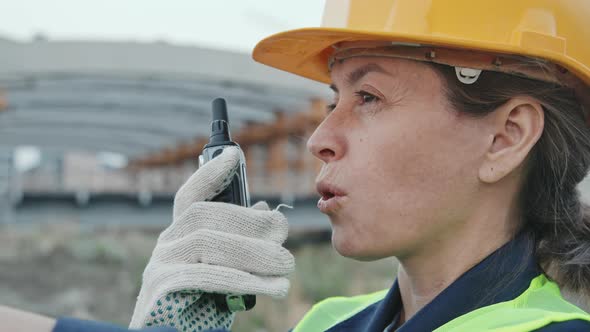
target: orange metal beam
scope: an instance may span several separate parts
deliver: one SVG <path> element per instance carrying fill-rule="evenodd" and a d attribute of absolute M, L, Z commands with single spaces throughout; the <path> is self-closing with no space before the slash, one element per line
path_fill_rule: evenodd
<path fill-rule="evenodd" d="M 306 135 L 322 121 L 325 111 L 325 101 L 318 99 L 311 100 L 310 107 L 307 112 L 298 113 L 288 117 L 283 112 L 277 112 L 277 117 L 274 123 L 266 124 L 251 124 L 244 127 L 241 131 L 234 135 L 234 140 L 244 149 L 253 144 L 267 144 L 273 141 L 285 139 L 290 135 Z M 142 158 L 131 161 L 129 166 L 131 169 L 155 167 L 180 163 L 186 160 L 195 159 L 201 153 L 203 146 L 208 142 L 207 138 L 200 137 L 191 143 L 182 143 L 173 148 L 165 149 Z"/>
<path fill-rule="evenodd" d="M 8 106 L 8 102 L 6 96 L 6 95 L 1 89 L 0 92 L 0 111 L 4 111 L 6 110 Z"/>

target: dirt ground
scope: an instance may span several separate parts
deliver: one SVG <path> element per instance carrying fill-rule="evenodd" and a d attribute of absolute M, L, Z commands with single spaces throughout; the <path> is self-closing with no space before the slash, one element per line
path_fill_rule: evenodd
<path fill-rule="evenodd" d="M 65 316 L 104 320 L 123 325 L 128 325 L 141 282 L 141 275 L 161 229 L 116 228 L 86 229 L 75 224 L 23 227 L 0 227 L 0 303 L 7 305 L 56 317 Z M 390 287 L 395 275 L 396 263 L 390 259 L 371 263 L 362 263 L 339 257 L 328 244 L 299 247 L 294 250 L 297 268 L 291 279 L 292 284 L 288 298 L 282 299 L 257 297 L 257 306 L 251 311 L 239 314 L 231 330 L 238 331 L 286 331 L 293 326 L 314 303 L 328 296 L 358 294 Z"/>

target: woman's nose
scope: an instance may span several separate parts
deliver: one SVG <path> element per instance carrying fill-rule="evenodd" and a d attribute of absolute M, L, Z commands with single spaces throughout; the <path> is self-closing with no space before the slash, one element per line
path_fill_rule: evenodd
<path fill-rule="evenodd" d="M 329 128 L 329 123 L 326 118 L 316 129 L 312 135 L 308 140 L 307 145 L 308 150 L 317 158 L 326 163 L 340 159 L 345 151 L 345 146 L 343 137 L 340 137 L 338 131 L 333 128 Z"/>

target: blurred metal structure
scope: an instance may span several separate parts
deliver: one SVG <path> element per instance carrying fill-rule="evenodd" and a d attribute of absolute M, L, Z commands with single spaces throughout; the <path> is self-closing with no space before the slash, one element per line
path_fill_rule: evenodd
<path fill-rule="evenodd" d="M 0 110 L 4 106 L 0 123 L 0 144 L 5 147 L 27 144 L 60 149 L 78 148 L 93 151 L 110 151 L 122 153 L 130 157 L 141 156 L 164 147 L 171 147 L 207 133 L 210 112 L 210 100 L 219 96 L 226 98 L 230 107 L 232 128 L 238 129 L 247 122 L 264 122 L 274 119 L 274 111 L 295 112 L 305 108 L 310 98 L 320 96 L 318 84 L 267 68 L 254 62 L 249 55 L 156 43 L 151 44 L 89 42 L 44 42 L 18 43 L 0 39 L 0 87 L 4 92 L 0 97 Z"/>
<path fill-rule="evenodd" d="M 4 151 L 0 164 L 0 194 L 10 198 L 1 200 L 7 204 L 15 202 L 36 210 L 22 200 L 32 199 L 38 206 L 57 197 L 69 197 L 81 208 L 103 196 L 130 197 L 142 206 L 148 206 L 155 200 L 170 200 L 175 190 L 196 168 L 196 158 L 209 131 L 210 101 L 218 96 L 226 98 L 229 108 L 232 133 L 247 153 L 251 184 L 254 196 L 290 201 L 309 196 L 317 164 L 308 153 L 304 153 L 306 138 L 321 119 L 328 89 L 319 84 L 257 64 L 246 54 L 156 43 L 149 44 L 109 42 L 57 42 L 41 40 L 23 43 L 0 39 L 0 151 Z M 25 171 L 14 169 L 13 151 L 20 146 L 36 146 L 42 151 L 41 163 L 32 169 Z M 128 167 L 114 169 L 101 164 L 100 156 L 103 152 L 119 154 L 129 161 Z M 0 210 L 9 211 L 3 205 Z"/>
<path fill-rule="evenodd" d="M 12 191 L 10 190 L 11 180 L 13 173 L 13 168 L 12 151 L 8 149 L 0 149 L 0 223 L 8 223 L 13 221 L 12 209 L 11 208 L 13 198 L 12 195 Z"/>

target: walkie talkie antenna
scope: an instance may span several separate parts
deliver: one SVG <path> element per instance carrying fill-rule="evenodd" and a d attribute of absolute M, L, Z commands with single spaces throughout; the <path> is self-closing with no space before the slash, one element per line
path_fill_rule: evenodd
<path fill-rule="evenodd" d="M 226 143 L 231 141 L 227 108 L 226 101 L 222 98 L 216 98 L 212 103 L 212 115 L 211 130 L 210 137 L 208 145 L 214 145 Z"/>

